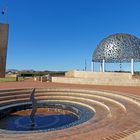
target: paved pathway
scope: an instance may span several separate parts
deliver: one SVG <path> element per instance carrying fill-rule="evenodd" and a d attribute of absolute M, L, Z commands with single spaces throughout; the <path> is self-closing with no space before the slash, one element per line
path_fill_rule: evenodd
<path fill-rule="evenodd" d="M 122 109 L 117 109 L 113 103 L 113 106 L 109 109 L 114 109 L 114 111 L 118 117 L 115 116 L 111 119 L 106 121 L 108 122 L 112 121 L 116 119 L 117 121 L 114 123 L 116 128 L 113 127 L 113 125 L 103 125 L 103 128 L 98 129 L 95 131 L 91 131 L 91 129 L 90 128 L 89 132 L 83 133 L 87 128 L 88 131 L 90 125 L 95 123 L 88 123 L 83 124 L 70 128 L 62 130 L 58 130 L 57 132 L 42 133 L 22 135 L 12 135 L 12 137 L 9 135 L 3 137 L 3 135 L 0 135 L 0 140 L 13 140 L 17 139 L 22 140 L 29 140 L 33 139 L 42 140 L 47 139 L 45 138 L 52 140 L 52 139 L 59 140 L 68 140 L 66 139 L 75 140 L 98 140 L 99 136 L 104 134 L 106 137 L 106 139 L 101 139 L 104 140 L 116 140 L 120 139 L 117 137 L 120 137 L 124 135 L 128 135 L 129 133 L 133 133 L 133 134 L 128 136 L 123 140 L 140 140 L 139 135 L 140 137 L 140 131 L 137 132 L 136 136 L 133 132 L 135 130 L 123 131 L 123 133 L 120 129 L 122 124 L 122 129 L 128 126 L 130 127 L 137 119 L 138 121 L 140 117 L 140 113 L 139 106 L 138 108 L 135 104 L 135 108 L 131 107 L 132 103 L 128 104 L 128 103 L 122 100 L 120 101 L 125 104 L 128 110 L 127 117 L 123 116 L 122 115 L 122 114 L 117 112 L 120 111 L 120 113 Z M 70 89 L 83 89 L 107 91 L 112 91 L 116 94 L 120 92 L 124 94 L 131 94 L 136 95 L 139 99 L 140 95 L 140 87 L 131 87 L 111 86 L 106 86 L 86 85 L 67 84 L 53 83 L 47 83 L 35 82 L 31 80 L 26 80 L 28 81 L 16 82 L 12 82 L 0 83 L 0 90 L 4 89 L 8 89 L 27 88 L 41 88 L 50 87 Z M 107 136 L 111 134 L 110 133 L 111 131 L 112 133 L 116 133 L 116 134 L 108 138 Z M 122 120 L 123 124 L 120 123 L 120 120 L 118 120 L 119 116 Z M 132 113 L 134 109 L 136 116 Z M 72 135 L 70 134 L 76 133 L 77 131 L 77 135 Z M 134 115 L 135 118 L 131 117 Z M 117 134 L 116 131 L 116 130 L 118 130 Z M 112 104 L 108 104 L 109 106 Z M 135 129 L 137 129 L 138 128 L 134 128 Z M 139 131 L 139 126 L 138 127 Z M 93 137 L 94 134 L 94 139 Z"/>
<path fill-rule="evenodd" d="M 0 83 L 0 89 L 4 89 L 19 88 L 35 88 L 39 87 L 37 88 L 53 87 L 57 87 L 70 88 L 74 88 L 79 89 L 77 88 L 84 89 L 92 89 L 101 90 L 105 90 L 116 91 L 121 92 L 125 93 L 124 92 L 132 94 L 139 95 L 140 97 L 140 87 L 118 86 L 107 86 L 91 85 L 83 85 L 73 84 L 69 84 L 53 83 L 49 82 L 51 83 L 42 82 L 44 83 L 39 82 L 35 82 L 31 80 L 27 80 L 29 81 L 15 82 L 10 82 Z"/>

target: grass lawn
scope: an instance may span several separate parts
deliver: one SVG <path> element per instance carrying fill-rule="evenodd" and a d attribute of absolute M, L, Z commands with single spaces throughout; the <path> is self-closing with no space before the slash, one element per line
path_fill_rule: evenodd
<path fill-rule="evenodd" d="M 0 78 L 0 82 L 15 82 L 16 80 L 16 78 L 14 77 L 7 77 L 5 78 Z M 22 77 L 18 77 L 18 81 L 22 81 L 24 79 Z"/>

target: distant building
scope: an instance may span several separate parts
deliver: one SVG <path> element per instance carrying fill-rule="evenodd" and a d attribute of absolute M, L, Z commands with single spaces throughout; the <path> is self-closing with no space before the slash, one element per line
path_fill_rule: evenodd
<path fill-rule="evenodd" d="M 9 24 L 4 23 L 0 23 L 0 78 L 4 78 L 5 77 L 6 65 L 7 50 L 8 42 L 8 38 Z"/>

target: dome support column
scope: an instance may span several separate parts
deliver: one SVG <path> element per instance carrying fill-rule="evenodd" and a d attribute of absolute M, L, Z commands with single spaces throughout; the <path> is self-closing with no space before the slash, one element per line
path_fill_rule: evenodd
<path fill-rule="evenodd" d="M 102 61 L 100 64 L 100 72 L 102 72 Z"/>
<path fill-rule="evenodd" d="M 131 62 L 131 74 L 134 75 L 134 59 L 132 57 Z"/>
<path fill-rule="evenodd" d="M 94 62 L 92 60 L 91 65 L 91 71 L 94 72 Z"/>
<path fill-rule="evenodd" d="M 105 60 L 103 58 L 102 70 L 102 72 L 105 72 Z"/>

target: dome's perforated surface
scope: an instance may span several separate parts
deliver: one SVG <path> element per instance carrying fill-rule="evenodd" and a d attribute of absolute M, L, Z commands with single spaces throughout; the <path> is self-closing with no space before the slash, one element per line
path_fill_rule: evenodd
<path fill-rule="evenodd" d="M 104 59 L 107 62 L 130 62 L 133 57 L 134 61 L 140 61 L 140 39 L 134 36 L 129 34 L 119 33 L 117 34 L 111 35 L 101 41 L 97 46 L 93 54 L 92 61 L 96 62 L 100 62 Z"/>

